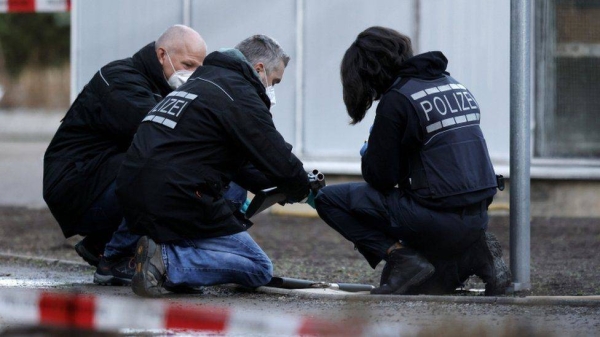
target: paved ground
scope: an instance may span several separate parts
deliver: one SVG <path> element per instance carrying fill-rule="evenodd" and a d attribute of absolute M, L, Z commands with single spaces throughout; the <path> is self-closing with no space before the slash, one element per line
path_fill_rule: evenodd
<path fill-rule="evenodd" d="M 15 205 L 36 208 L 46 207 L 42 196 L 42 175 L 43 155 L 47 147 L 47 142 L 0 142 L 0 170 L 2 178 L 0 180 L 0 205 Z"/>
<path fill-rule="evenodd" d="M 262 315 L 284 314 L 312 319 L 323 319 L 346 324 L 357 324 L 362 321 L 385 326 L 393 325 L 402 336 L 437 336 L 441 334 L 448 336 L 479 336 L 486 335 L 509 336 L 595 336 L 600 330 L 600 307 L 561 305 L 506 305 L 490 303 L 477 303 L 477 297 L 472 298 L 472 303 L 433 302 L 416 298 L 400 301 L 400 298 L 364 299 L 337 299 L 333 296 L 322 295 L 309 298 L 300 294 L 267 294 L 259 292 L 251 292 L 228 287 L 211 287 L 202 295 L 173 295 L 161 300 L 153 300 L 179 304 L 189 307 L 213 307 L 228 310 L 243 310 Z M 2 269 L 0 277 L 0 292 L 9 289 L 16 291 L 31 288 L 40 288 L 57 292 L 69 291 L 103 297 L 129 298 L 133 301 L 139 300 L 128 287 L 105 287 L 92 284 L 90 274 L 92 270 L 84 265 L 9 258 L 0 258 Z M 0 318 L 0 328 L 14 328 L 16 323 Z"/>
<path fill-rule="evenodd" d="M 5 111 L 1 110 L 0 116 L 0 206 L 21 206 L 35 208 L 45 207 L 42 195 L 42 175 L 43 155 L 55 131 L 58 127 L 65 111 Z"/>
<path fill-rule="evenodd" d="M 174 296 L 164 300 L 170 302 L 176 301 L 193 306 L 207 305 L 256 311 L 260 313 L 284 313 L 357 324 L 357 316 L 372 322 L 400 324 L 404 335 L 485 335 L 491 333 L 508 336 L 522 335 L 591 336 L 600 334 L 600 311 L 597 298 L 586 304 L 572 302 L 527 306 L 502 302 L 482 302 L 480 296 L 462 296 L 461 302 L 456 302 L 450 297 L 433 301 L 426 297 L 367 299 L 340 299 L 329 296 L 314 297 L 291 293 L 269 293 L 241 292 L 232 288 L 215 287 L 207 290 L 206 294 L 198 296 Z M 18 142 L 0 142 L 0 253 L 34 256 L 34 260 L 19 258 L 0 258 L 0 291 L 36 288 L 82 292 L 104 297 L 114 296 L 138 300 L 127 287 L 99 287 L 90 283 L 93 270 L 80 263 L 72 248 L 78 238 L 64 240 L 41 198 L 42 156 L 48 141 L 18 139 Z M 317 219 L 291 217 L 259 216 L 251 233 L 274 261 L 276 273 L 288 276 L 375 284 L 381 268 L 372 271 L 347 242 Z M 600 295 L 600 260 L 596 257 L 600 244 L 600 231 L 594 219 L 535 218 L 532 223 L 532 279 L 535 295 Z M 499 237 L 507 254 L 508 242 L 507 216 L 502 214 L 492 218 L 491 227 Z M 14 323 L 0 318 L 0 335 L 7 328 L 14 327 Z M 48 263 L 36 258 L 40 257 L 67 260 L 72 263 Z M 470 284 L 476 288 L 481 287 L 476 279 Z"/>

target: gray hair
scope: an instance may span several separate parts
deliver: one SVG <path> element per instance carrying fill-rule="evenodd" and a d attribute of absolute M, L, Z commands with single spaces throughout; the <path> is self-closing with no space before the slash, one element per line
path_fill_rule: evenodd
<path fill-rule="evenodd" d="M 284 62 L 284 67 L 286 67 L 290 59 L 290 58 L 275 40 L 265 35 L 253 35 L 236 45 L 235 48 L 239 50 L 247 59 L 252 66 L 260 62 L 264 64 L 267 71 L 273 71 L 279 67 L 280 62 Z"/>

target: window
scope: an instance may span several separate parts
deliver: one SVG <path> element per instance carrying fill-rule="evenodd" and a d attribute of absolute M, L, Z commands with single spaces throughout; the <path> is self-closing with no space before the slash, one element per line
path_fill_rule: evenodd
<path fill-rule="evenodd" d="M 535 59 L 536 97 L 534 145 L 534 156 L 542 158 L 577 158 L 600 159 L 600 0 L 537 0 L 535 11 Z"/>

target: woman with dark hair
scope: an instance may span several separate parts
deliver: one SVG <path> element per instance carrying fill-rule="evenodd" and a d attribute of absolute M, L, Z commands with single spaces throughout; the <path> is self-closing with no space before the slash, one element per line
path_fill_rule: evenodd
<path fill-rule="evenodd" d="M 373 290 L 373 294 L 450 293 L 471 275 L 478 275 L 486 284 L 486 295 L 503 294 L 510 281 L 510 273 L 503 261 L 501 247 L 493 235 L 486 233 L 488 220 L 487 209 L 495 194 L 498 184 L 479 123 L 480 117 L 479 105 L 469 90 L 446 73 L 447 59 L 441 52 L 430 52 L 413 56 L 410 38 L 392 29 L 381 27 L 371 27 L 362 32 L 347 50 L 340 65 L 344 102 L 353 125 L 360 122 L 374 101 L 379 101 L 368 144 L 362 155 L 362 175 L 366 182 L 332 185 L 321 189 L 315 200 L 317 212 L 326 223 L 353 243 L 374 269 L 381 260 L 387 261 L 381 276 L 380 287 Z"/>

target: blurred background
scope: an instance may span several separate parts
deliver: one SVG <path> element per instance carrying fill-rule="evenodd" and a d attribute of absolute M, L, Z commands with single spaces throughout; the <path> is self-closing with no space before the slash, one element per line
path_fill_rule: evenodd
<path fill-rule="evenodd" d="M 510 1 L 481 0 L 278 0 L 226 0 L 222 1 L 200 0 L 105 0 L 101 1 L 65 0 L 0 0 L 0 167 L 6 174 L 0 182 L 0 204 L 22 204 L 43 208 L 41 196 L 41 156 L 70 103 L 98 69 L 107 62 L 130 56 L 171 25 L 178 23 L 189 25 L 203 35 L 210 51 L 232 46 L 254 33 L 268 34 L 277 40 L 292 58 L 281 84 L 277 86 L 278 105 L 272 110 L 276 125 L 309 169 L 316 168 L 339 180 L 360 179 L 359 149 L 367 137 L 374 111 L 359 125 L 350 127 L 343 103 L 339 72 L 340 58 L 359 32 L 370 26 L 378 25 L 390 27 L 410 36 L 417 53 L 433 50 L 442 50 L 449 59 L 448 71 L 472 91 L 482 109 L 482 126 L 497 173 L 509 176 L 510 24 Z M 532 215 L 600 217 L 600 105 L 600 0 L 532 0 L 532 138 Z M 496 203 L 501 209 L 508 209 L 509 190 L 498 195 Z"/>

